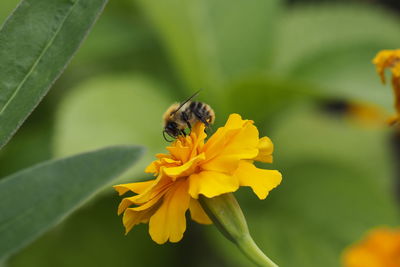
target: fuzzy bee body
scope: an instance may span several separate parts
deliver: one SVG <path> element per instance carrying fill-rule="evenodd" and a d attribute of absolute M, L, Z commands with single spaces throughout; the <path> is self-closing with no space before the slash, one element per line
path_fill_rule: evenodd
<path fill-rule="evenodd" d="M 191 129 L 194 124 L 199 121 L 203 123 L 208 126 L 214 122 L 215 118 L 215 114 L 213 110 L 209 105 L 202 102 L 194 101 L 190 101 L 197 93 L 184 102 L 180 104 L 179 103 L 175 103 L 168 108 L 163 117 L 164 125 L 164 129 L 163 134 L 165 139 L 165 133 L 174 138 L 176 138 L 180 135 L 186 135 L 185 130 L 187 128 Z"/>

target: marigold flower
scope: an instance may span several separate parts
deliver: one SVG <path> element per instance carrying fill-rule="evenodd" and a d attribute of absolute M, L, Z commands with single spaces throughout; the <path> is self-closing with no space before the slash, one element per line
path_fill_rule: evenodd
<path fill-rule="evenodd" d="M 343 255 L 343 263 L 344 267 L 400 267 L 400 229 L 378 228 L 371 231 L 364 240 L 346 249 Z"/>
<path fill-rule="evenodd" d="M 146 168 L 145 172 L 154 174 L 156 179 L 144 182 L 124 184 L 113 186 L 122 195 L 129 191 L 138 194 L 131 197 L 124 198 L 119 205 L 118 214 L 123 214 L 123 223 L 127 233 L 136 225 L 140 223 L 149 223 L 149 232 L 152 239 L 159 244 L 180 241 L 186 228 L 185 212 L 189 209 L 192 220 L 202 224 L 208 224 L 212 223 L 200 204 L 198 200 L 200 195 L 210 198 L 235 191 L 241 186 L 249 186 L 260 199 L 265 199 L 270 191 L 281 183 L 281 175 L 278 171 L 261 169 L 254 166 L 253 161 L 272 163 L 273 144 L 268 137 L 259 138 L 259 133 L 252 120 L 244 120 L 237 114 L 230 114 L 225 126 L 221 127 L 206 141 L 205 125 L 201 123 L 195 124 L 189 136 L 181 136 L 167 148 L 169 153 L 156 155 L 157 159 Z"/>
<path fill-rule="evenodd" d="M 383 84 L 386 82 L 385 75 L 385 69 L 390 69 L 392 76 L 392 85 L 395 97 L 395 106 L 397 114 L 389 119 L 389 124 L 393 124 L 399 122 L 400 114 L 400 49 L 395 50 L 383 50 L 379 52 L 373 60 L 373 64 L 376 64 L 376 69 L 381 78 Z"/>

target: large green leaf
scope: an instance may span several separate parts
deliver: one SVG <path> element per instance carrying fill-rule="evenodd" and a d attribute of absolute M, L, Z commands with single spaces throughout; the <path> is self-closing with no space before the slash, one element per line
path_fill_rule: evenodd
<path fill-rule="evenodd" d="M 0 194 L 2 198 L 0 205 L 0 259 L 4 259 L 32 241 L 64 218 L 100 190 L 134 163 L 142 153 L 142 149 L 138 147 L 126 146 L 116 146 L 63 159 L 46 162 L 24 170 L 3 179 L 0 183 Z"/>
<path fill-rule="evenodd" d="M 56 156 L 65 156 L 104 146 L 123 143 L 130 144 L 138 143 L 146 146 L 149 150 L 145 157 L 127 173 L 125 177 L 136 175 L 144 176 L 144 169 L 154 158 L 154 154 L 159 153 L 164 150 L 164 146 L 168 144 L 162 137 L 162 114 L 172 102 L 168 101 L 168 95 L 162 91 L 163 87 L 142 76 L 130 74 L 131 75 L 110 75 L 94 78 L 73 89 L 62 101 L 57 114 L 54 142 L 54 149 Z"/>
<path fill-rule="evenodd" d="M 124 267 L 133 266 L 137 267 L 156 266 L 176 266 L 176 259 L 183 260 L 178 256 L 182 253 L 179 246 L 174 244 L 167 244 L 160 246 L 152 241 L 148 233 L 148 225 L 143 224 L 135 226 L 131 232 L 126 236 L 124 234 L 124 229 L 121 216 L 117 216 L 116 212 L 118 203 L 121 199 L 115 191 L 113 195 L 105 195 L 76 212 L 61 224 L 16 255 L 9 260 L 8 267 L 23 267 L 30 266 L 53 267 L 55 262 L 62 262 L 62 267 L 87 266 L 113 266 Z"/>
<path fill-rule="evenodd" d="M 20 0 L 2 0 L 0 4 L 0 24 L 4 24 L 3 23 L 7 17 L 17 5 L 19 1 Z"/>
<path fill-rule="evenodd" d="M 0 31 L 0 148 L 7 142 L 47 92 L 52 84 L 61 73 L 89 31 L 91 27 L 102 10 L 107 0 L 61 0 L 57 1 L 49 0 L 23 0 L 13 14 L 6 22 Z"/>
<path fill-rule="evenodd" d="M 247 189 L 239 192 L 242 207 L 249 223 L 249 228 L 260 247 L 280 266 L 316 267 L 321 266 L 334 267 L 339 265 L 341 254 L 345 247 L 360 239 L 365 232 L 374 227 L 399 224 L 398 210 L 391 186 L 392 173 L 386 138 L 386 132 L 378 129 L 361 128 L 348 122 L 340 121 L 317 114 L 313 109 L 294 108 L 285 116 L 281 116 L 280 120 L 271 136 L 275 146 L 274 166 L 265 165 L 266 168 L 279 169 L 283 175 L 282 185 L 274 189 L 265 201 L 257 200 Z M 229 266 L 248 266 L 248 260 L 236 253 L 232 253 L 237 249 L 218 236 L 220 246 L 225 253 Z"/>
<path fill-rule="evenodd" d="M 279 13 L 280 1 L 276 0 L 265 1 L 261 0 L 253 0 L 249 1 L 243 0 L 232 1 L 216 0 L 196 0 L 192 1 L 176 0 L 166 0 L 162 1 L 152 0 L 141 0 L 137 1 L 147 14 L 157 28 L 170 53 L 171 57 L 182 77 L 187 83 L 190 92 L 200 88 L 213 89 L 213 93 L 221 89 L 225 82 L 235 78 L 239 75 L 264 69 L 272 54 L 272 37 L 276 18 Z"/>

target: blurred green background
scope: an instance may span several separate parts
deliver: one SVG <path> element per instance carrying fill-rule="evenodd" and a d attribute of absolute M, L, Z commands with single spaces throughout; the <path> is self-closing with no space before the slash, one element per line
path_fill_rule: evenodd
<path fill-rule="evenodd" d="M 400 9 L 397 1 L 366 1 L 192 0 L 119 0 L 110 2 L 80 50 L 54 87 L 6 147 L 0 151 L 0 178 L 46 159 L 57 158 L 112 144 L 140 144 L 148 147 L 146 156 L 117 182 L 127 181 L 132 178 L 148 179 L 143 170 L 156 153 L 164 151 L 166 143 L 162 137 L 161 115 L 172 102 L 181 101 L 199 89 L 203 89 L 198 99 L 210 104 L 216 110 L 217 126 L 221 126 L 231 112 L 254 120 L 262 135 L 269 135 L 275 144 L 274 164 L 262 167 L 281 170 L 284 182 L 261 202 L 248 189 L 241 189 L 237 194 L 255 240 L 268 256 L 281 266 L 340 266 L 340 254 L 345 247 L 357 240 L 370 228 L 382 225 L 400 225 L 395 193 L 397 159 L 393 158 L 390 140 L 393 130 L 358 123 L 342 113 L 326 112 L 323 105 L 337 101 L 372 103 L 389 113 L 393 113 L 391 89 L 382 85 L 370 61 L 379 50 L 400 48 Z M 120 198 L 110 188 L 11 259 L 6 265 L 13 267 L 40 266 L 252 266 L 213 226 L 202 226 L 189 221 L 184 238 L 180 243 L 160 246 L 152 242 L 147 233 L 147 225 L 139 225 L 126 237 L 116 210 Z M 18 0 L 1 0 L 0 5 L 0 21 L 4 21 L 17 4 Z"/>

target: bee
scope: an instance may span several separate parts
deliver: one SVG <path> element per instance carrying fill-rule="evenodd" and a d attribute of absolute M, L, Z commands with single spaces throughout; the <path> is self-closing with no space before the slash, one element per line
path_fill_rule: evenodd
<path fill-rule="evenodd" d="M 164 114 L 163 117 L 164 126 L 163 135 L 164 139 L 169 142 L 173 141 L 166 138 L 166 134 L 175 139 L 180 135 L 186 136 L 185 128 L 191 129 L 194 124 L 199 121 L 205 124 L 206 128 L 207 127 L 214 123 L 215 118 L 215 114 L 213 110 L 209 105 L 202 102 L 192 101 L 193 98 L 198 95 L 200 91 L 198 91 L 182 103 L 175 103 L 170 106 Z"/>

